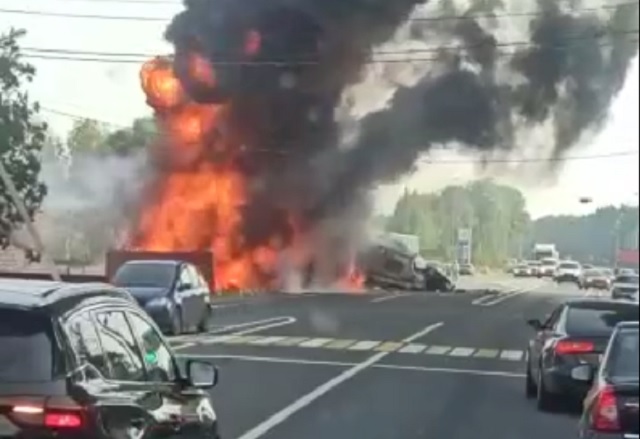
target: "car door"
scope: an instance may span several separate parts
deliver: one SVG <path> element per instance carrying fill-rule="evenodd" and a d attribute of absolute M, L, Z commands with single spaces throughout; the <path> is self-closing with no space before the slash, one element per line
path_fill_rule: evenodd
<path fill-rule="evenodd" d="M 176 284 L 176 295 L 182 305 L 183 329 L 188 330 L 193 330 L 197 317 L 198 308 L 197 299 L 194 294 L 194 289 L 193 280 L 187 264 L 180 264 L 178 275 L 178 280 Z"/>
<path fill-rule="evenodd" d="M 162 399 L 161 407 L 153 414 L 158 417 L 158 422 L 171 422 L 173 426 L 173 433 L 172 438 L 216 438 L 217 418 L 206 392 L 184 385 L 177 384 L 180 374 L 175 357 L 154 324 L 142 313 L 132 310 L 127 313 L 128 320 L 142 352 L 149 380 L 158 391 Z"/>
<path fill-rule="evenodd" d="M 531 359 L 530 364 L 533 377 L 537 377 L 543 353 L 545 346 L 554 335 L 556 327 L 566 306 L 562 305 L 554 310 L 536 333 L 534 338 L 531 343 Z"/>
<path fill-rule="evenodd" d="M 161 406 L 161 399 L 155 389 L 148 384 L 147 375 L 142 357 L 122 311 L 117 309 L 102 308 L 97 310 L 83 311 L 73 315 L 64 323 L 64 328 L 74 353 L 77 368 L 71 376 L 74 393 L 85 399 L 95 416 L 96 429 L 101 434 L 95 438 L 124 439 L 134 438 L 155 439 L 167 437 L 167 432 L 173 430 L 173 426 L 159 425 L 152 414 Z"/>
<path fill-rule="evenodd" d="M 194 289 L 193 293 L 195 298 L 197 318 L 197 323 L 202 322 L 202 319 L 208 316 L 210 297 L 209 298 L 210 293 L 208 287 L 196 267 L 188 263 L 185 268 L 188 270 L 193 283 Z"/>

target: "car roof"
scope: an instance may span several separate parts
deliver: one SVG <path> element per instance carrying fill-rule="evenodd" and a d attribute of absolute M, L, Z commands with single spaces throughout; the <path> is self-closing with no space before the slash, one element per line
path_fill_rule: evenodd
<path fill-rule="evenodd" d="M 133 300 L 128 292 L 124 291 L 106 283 L 73 283 L 53 281 L 18 279 L 5 278 L 7 279 L 0 279 L 0 305 L 34 308 L 45 307 L 53 304 L 64 299 L 75 299 L 79 300 L 85 298 L 94 297 L 98 294 L 131 301 Z"/>
<path fill-rule="evenodd" d="M 619 322 L 617 326 L 618 329 L 636 329 L 636 330 L 640 328 L 640 323 L 638 322 Z"/>
<path fill-rule="evenodd" d="M 143 264 L 150 265 L 148 264 L 159 265 L 173 265 L 171 266 L 179 265 L 185 263 L 184 261 L 168 259 L 166 260 L 160 259 L 156 260 L 152 259 L 139 259 L 135 260 L 129 260 L 121 265 L 132 265 Z"/>
<path fill-rule="evenodd" d="M 633 302 L 627 302 L 613 299 L 609 298 L 600 298 L 596 299 L 574 299 L 566 301 L 565 304 L 568 306 L 582 306 L 586 307 L 590 306 L 597 307 L 598 305 L 602 305 L 633 306 L 638 307 L 638 304 Z"/>

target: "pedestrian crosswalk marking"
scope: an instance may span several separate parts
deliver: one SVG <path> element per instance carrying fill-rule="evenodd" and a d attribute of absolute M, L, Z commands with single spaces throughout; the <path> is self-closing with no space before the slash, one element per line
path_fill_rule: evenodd
<path fill-rule="evenodd" d="M 399 353 L 416 354 L 423 352 L 427 347 L 426 345 L 418 344 L 409 344 L 398 351 Z"/>
<path fill-rule="evenodd" d="M 352 345 L 356 343 L 356 340 L 335 340 L 331 342 L 330 342 L 324 346 L 324 348 L 331 349 L 345 349 Z"/>
<path fill-rule="evenodd" d="M 311 348 L 318 348 L 323 346 L 327 344 L 333 340 L 334 339 L 326 338 L 315 338 L 307 341 L 303 342 L 299 345 L 300 347 Z"/>
<path fill-rule="evenodd" d="M 515 361 L 519 361 L 521 360 L 523 356 L 523 352 L 521 351 L 505 350 L 501 352 L 500 358 L 504 360 Z"/>
<path fill-rule="evenodd" d="M 401 348 L 404 344 L 399 342 L 385 342 L 378 346 L 378 347 L 374 348 L 375 351 L 384 352 L 392 352 L 397 350 Z"/>
<path fill-rule="evenodd" d="M 451 351 L 451 347 L 445 346 L 433 346 L 428 349 L 427 349 L 426 353 L 432 355 L 444 355 Z"/>
<path fill-rule="evenodd" d="M 455 357 L 469 357 L 474 353 L 475 349 L 471 348 L 459 347 L 458 348 L 454 348 L 450 353 L 449 355 Z"/>
<path fill-rule="evenodd" d="M 480 349 L 475 353 L 474 357 L 479 358 L 496 358 L 500 353 L 500 351 L 495 349 Z"/>
<path fill-rule="evenodd" d="M 381 342 L 377 341 L 360 341 L 349 347 L 349 350 L 356 351 L 371 351 L 374 347 L 378 346 Z"/>
<path fill-rule="evenodd" d="M 514 350 L 452 346 L 430 345 L 392 341 L 385 341 L 327 338 L 294 337 L 290 336 L 223 335 L 221 336 L 194 336 L 188 340 L 183 337 L 171 339 L 171 343 L 178 345 L 185 342 L 236 346 L 254 346 L 264 348 L 292 347 L 299 348 L 321 349 L 360 352 L 379 352 L 394 353 L 402 355 L 414 355 L 439 356 L 463 359 L 491 360 L 513 362 L 521 361 L 524 357 L 524 352 L 520 350 Z"/>

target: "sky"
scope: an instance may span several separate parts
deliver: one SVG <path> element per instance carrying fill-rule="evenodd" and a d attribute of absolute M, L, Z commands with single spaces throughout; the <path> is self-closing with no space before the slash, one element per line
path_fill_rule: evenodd
<path fill-rule="evenodd" d="M 448 150 L 434 152 L 429 158 L 422 160 L 413 174 L 394 184 L 376 190 L 376 210 L 381 213 L 391 213 L 397 199 L 406 188 L 421 191 L 436 191 L 450 184 L 462 184 L 483 176 L 491 176 L 502 182 L 517 186 L 526 196 L 529 210 L 534 218 L 551 214 L 583 214 L 607 204 L 638 204 L 638 157 L 639 79 L 637 58 L 628 76 L 626 85 L 613 104 L 609 121 L 601 132 L 583 139 L 582 144 L 569 153 L 570 157 L 558 173 L 548 173 L 538 164 L 520 164 L 478 171 L 474 157 Z M 30 48 L 98 52 L 156 54 L 169 53 L 171 48 L 162 39 L 164 29 L 170 18 L 181 9 L 181 4 L 173 0 L 52 0 L 1 0 L 0 5 L 0 33 L 12 27 L 26 29 L 28 33 L 20 45 Z M 44 110 L 43 115 L 57 134 L 64 136 L 73 123 L 73 115 L 101 120 L 115 128 L 128 125 L 133 118 L 150 114 L 139 85 L 139 63 L 84 62 L 31 58 L 30 62 L 37 67 L 37 76 L 30 88 L 33 98 L 40 102 Z M 2 9 L 97 15 L 143 17 L 147 20 L 112 20 L 45 16 L 11 13 Z M 625 153 L 625 155 L 595 159 L 591 156 Z M 582 197 L 591 198 L 591 204 L 579 203 Z"/>

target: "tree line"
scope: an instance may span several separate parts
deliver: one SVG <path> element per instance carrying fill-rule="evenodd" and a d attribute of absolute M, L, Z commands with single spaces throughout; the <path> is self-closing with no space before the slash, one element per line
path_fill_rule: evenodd
<path fill-rule="evenodd" d="M 617 248 L 637 248 L 638 232 L 638 207 L 603 207 L 586 216 L 550 216 L 532 220 L 526 208 L 525 197 L 518 189 L 496 183 L 490 180 L 482 180 L 463 186 L 450 186 L 437 193 L 421 193 L 414 191 L 405 191 L 398 201 L 391 216 L 377 218 L 376 222 L 390 232 L 410 234 L 418 236 L 423 257 L 451 261 L 456 257 L 457 229 L 466 228 L 472 229 L 472 259 L 475 264 L 496 267 L 502 266 L 510 259 L 528 259 L 535 242 L 556 244 L 561 256 L 599 264 L 613 264 Z"/>

